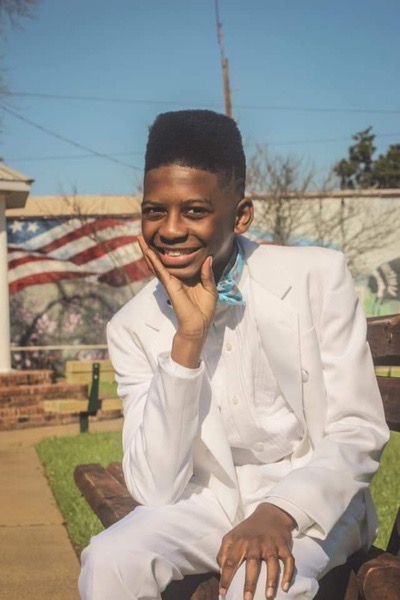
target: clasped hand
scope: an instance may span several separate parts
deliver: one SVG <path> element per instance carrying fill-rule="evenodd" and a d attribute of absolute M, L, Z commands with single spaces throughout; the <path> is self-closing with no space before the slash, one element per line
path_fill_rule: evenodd
<path fill-rule="evenodd" d="M 142 236 L 138 236 L 139 244 L 148 265 L 154 274 L 162 283 L 168 295 L 174 309 L 178 322 L 178 331 L 180 335 L 189 339 L 198 338 L 204 340 L 214 317 L 218 295 L 212 269 L 212 257 L 208 255 L 202 266 L 199 281 L 190 286 L 169 273 L 157 255 L 146 243 Z"/>
<path fill-rule="evenodd" d="M 296 524 L 290 515 L 272 504 L 261 503 L 253 514 L 224 536 L 217 558 L 218 563 L 221 569 L 220 586 L 220 595 L 225 596 L 235 574 L 242 563 L 246 561 L 245 569 L 244 600 L 251 600 L 254 596 L 261 569 L 262 560 L 266 562 L 267 574 L 265 597 L 269 600 L 274 598 L 279 584 L 280 570 L 280 559 L 284 565 L 281 585 L 282 591 L 287 591 L 294 573 L 294 558 L 291 551 L 292 541 L 292 530 Z"/>

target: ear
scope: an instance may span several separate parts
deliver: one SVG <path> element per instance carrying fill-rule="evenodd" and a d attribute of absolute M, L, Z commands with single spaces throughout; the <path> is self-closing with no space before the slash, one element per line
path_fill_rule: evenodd
<path fill-rule="evenodd" d="M 254 208 L 252 200 L 249 198 L 242 198 L 237 205 L 236 210 L 236 215 L 234 232 L 238 234 L 242 234 L 246 232 L 250 226 L 253 220 L 254 214 Z"/>

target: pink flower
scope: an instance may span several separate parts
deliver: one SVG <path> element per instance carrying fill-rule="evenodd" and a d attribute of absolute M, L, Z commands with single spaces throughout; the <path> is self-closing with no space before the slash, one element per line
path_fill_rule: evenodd
<path fill-rule="evenodd" d="M 81 314 L 77 313 L 70 313 L 67 318 L 63 326 L 63 330 L 68 333 L 73 333 L 73 332 L 80 323 L 82 319 Z"/>

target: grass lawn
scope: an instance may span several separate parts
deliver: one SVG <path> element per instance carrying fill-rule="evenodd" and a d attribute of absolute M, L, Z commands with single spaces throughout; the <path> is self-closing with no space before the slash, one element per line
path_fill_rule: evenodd
<path fill-rule="evenodd" d="M 392 432 L 390 440 L 383 454 L 380 468 L 372 483 L 371 489 L 373 498 L 377 509 L 379 520 L 379 533 L 375 545 L 381 548 L 386 548 L 397 511 L 400 505 L 400 433 Z"/>
<path fill-rule="evenodd" d="M 105 398 L 116 398 L 118 397 L 117 390 L 117 386 L 116 382 L 104 382 L 100 381 L 99 388 L 99 396 Z"/>
<path fill-rule="evenodd" d="M 113 461 L 120 461 L 122 457 L 121 431 L 102 433 L 86 433 L 71 437 L 64 437 L 48 438 L 36 445 L 36 450 L 43 465 L 54 496 L 64 519 L 71 540 L 78 554 L 89 543 L 90 537 L 104 528 L 78 490 L 73 479 L 73 473 L 76 465 L 86 463 L 99 463 L 106 466 Z"/>
<path fill-rule="evenodd" d="M 90 537 L 104 528 L 82 497 L 73 480 L 73 471 L 77 464 L 97 462 L 106 466 L 111 462 L 121 460 L 122 453 L 121 442 L 121 432 L 119 432 L 82 434 L 74 437 L 54 438 L 45 439 L 36 446 L 37 451 L 44 468 L 57 503 L 64 518 L 71 539 L 78 553 L 88 544 Z M 375 544 L 382 548 L 386 547 L 388 539 L 400 501 L 400 434 L 392 434 L 392 437 L 384 453 L 380 470 L 373 481 L 372 492 L 378 511 L 380 526 L 379 536 Z"/>

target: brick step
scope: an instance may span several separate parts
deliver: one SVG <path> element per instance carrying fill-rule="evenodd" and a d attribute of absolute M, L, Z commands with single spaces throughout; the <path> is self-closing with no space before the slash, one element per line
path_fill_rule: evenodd
<path fill-rule="evenodd" d="M 28 416 L 40 414 L 44 414 L 45 411 L 43 406 L 37 405 L 32 406 L 12 407 L 0 408 L 0 419 L 16 418 L 24 416 Z"/>
<path fill-rule="evenodd" d="M 38 415 L 22 416 L 12 418 L 2 419 L 0 417 L 0 431 L 12 430 L 46 426 L 79 422 L 79 416 L 72 414 L 65 415 L 57 414 L 43 414 Z"/>
<path fill-rule="evenodd" d="M 0 420 L 5 419 L 39 415 L 45 414 L 76 414 L 87 409 L 88 404 L 88 400 L 79 400 L 71 399 L 67 400 L 63 399 L 59 400 L 44 401 L 39 404 L 31 406 L 23 406 L 0 408 Z M 121 403 L 119 399 L 112 399 L 108 400 L 105 400 L 101 412 L 117 410 L 121 413 Z"/>
<path fill-rule="evenodd" d="M 81 399 L 87 397 L 87 385 L 61 383 L 47 384 L 24 385 L 16 386 L 8 386 L 0 387 L 0 407 L 11 406 L 17 406 L 32 405 L 40 402 L 44 400 L 60 399 L 64 398 L 69 399 Z"/>
<path fill-rule="evenodd" d="M 37 427 L 41 427 L 53 425 L 63 425 L 71 423 L 76 423 L 78 433 L 79 413 L 48 413 L 17 416 L 5 418 L 0 418 L 0 431 L 4 431 Z M 99 411 L 95 417 L 89 417 L 89 422 L 95 422 L 107 419 L 112 419 L 121 418 L 121 410 L 107 410 L 105 411 Z"/>
<path fill-rule="evenodd" d="M 13 371 L 10 373 L 0 373 L 0 387 L 7 386 L 32 385 L 38 384 L 51 383 L 53 378 L 53 370 L 25 370 L 23 371 Z"/>

